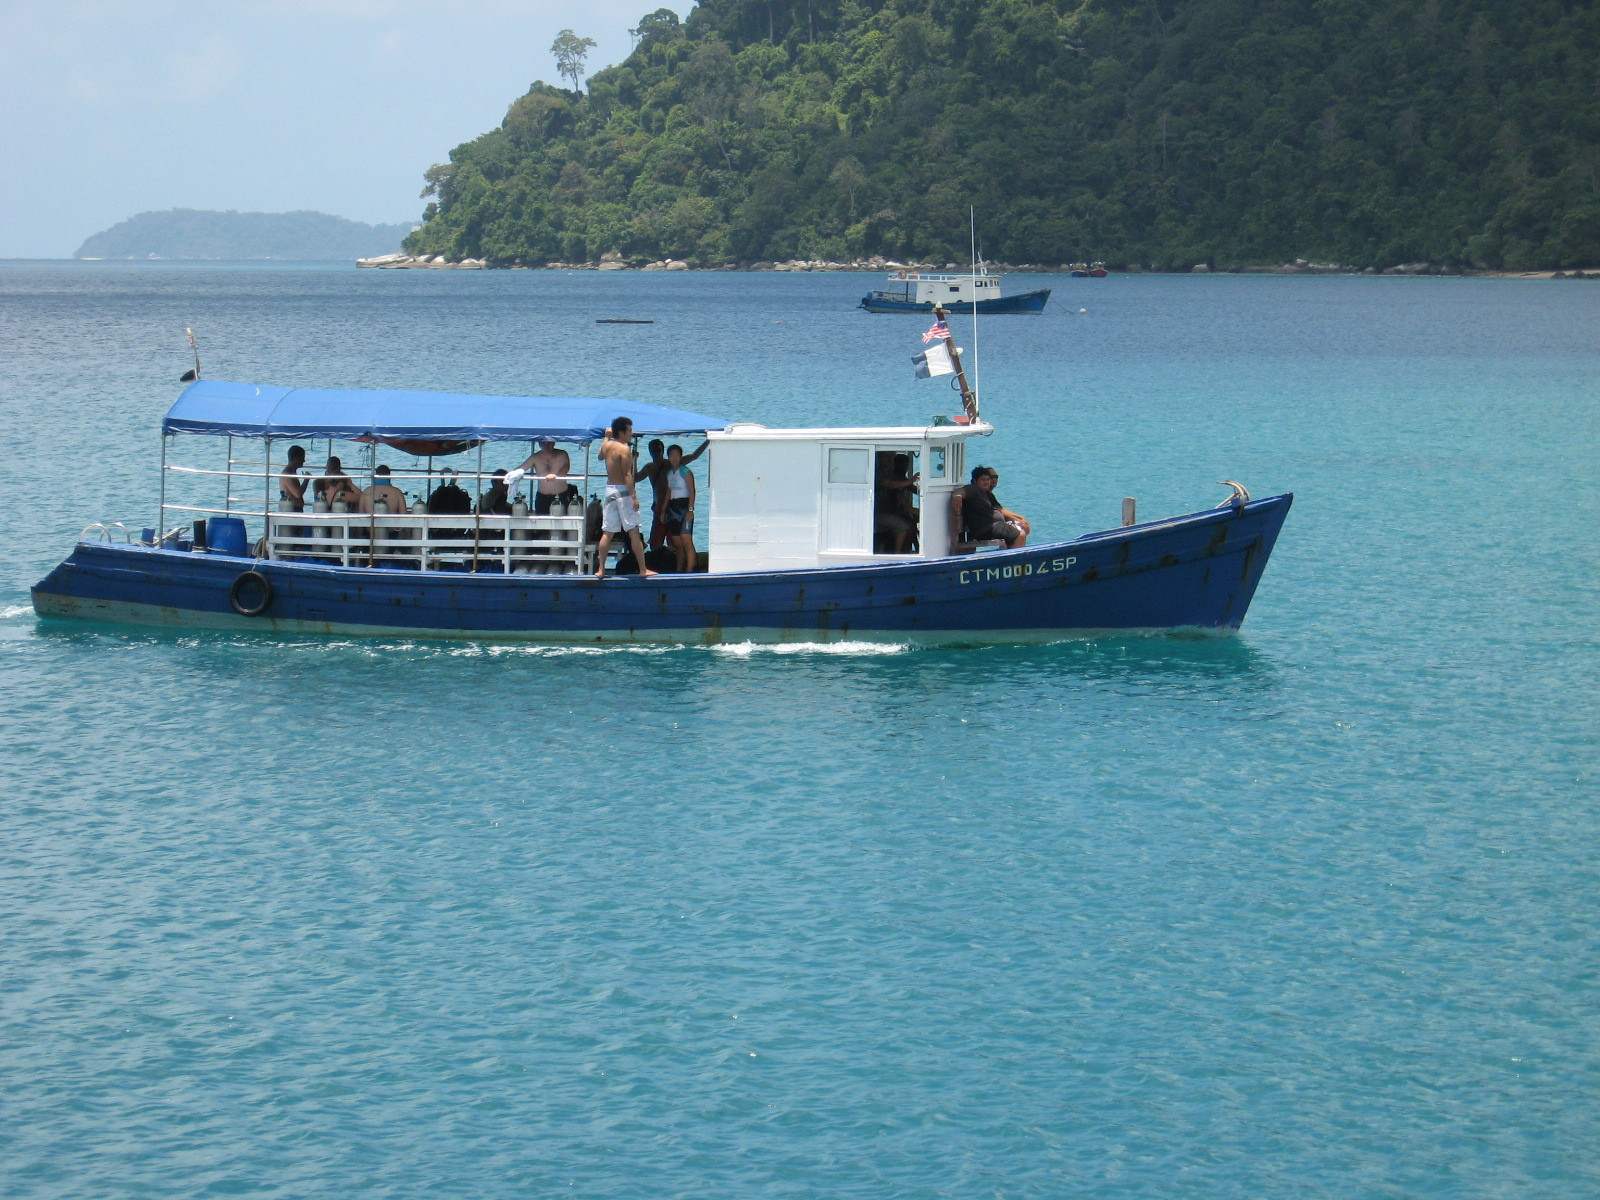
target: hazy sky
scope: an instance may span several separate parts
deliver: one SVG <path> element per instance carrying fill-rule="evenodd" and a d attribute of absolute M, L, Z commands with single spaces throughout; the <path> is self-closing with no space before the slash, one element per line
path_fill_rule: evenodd
<path fill-rule="evenodd" d="M 549 44 L 564 26 L 597 40 L 588 68 L 619 61 L 630 49 L 629 29 L 664 0 L 592 0 L 581 7 L 547 0 L 65 0 L 0 0 L 0 257 L 68 257 L 87 236 L 139 212 L 177 207 L 277 212 L 308 208 L 363 221 L 389 223 L 418 219 L 423 171 L 456 145 L 498 125 L 508 105 L 535 79 L 557 81 Z"/>

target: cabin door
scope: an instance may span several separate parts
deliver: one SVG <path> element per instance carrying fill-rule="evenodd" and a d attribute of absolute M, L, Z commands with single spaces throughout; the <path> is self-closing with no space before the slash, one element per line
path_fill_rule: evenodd
<path fill-rule="evenodd" d="M 865 445 L 830 445 L 825 448 L 823 467 L 822 526 L 822 550 L 872 553 L 873 518 L 873 447 Z"/>

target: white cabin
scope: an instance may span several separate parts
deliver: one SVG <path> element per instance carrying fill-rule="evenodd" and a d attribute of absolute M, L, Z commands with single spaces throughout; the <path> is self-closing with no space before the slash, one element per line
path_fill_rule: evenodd
<path fill-rule="evenodd" d="M 759 424 L 737 423 L 710 433 L 712 476 L 710 483 L 709 560 L 712 573 L 758 570 L 788 570 L 944 557 L 950 553 L 949 493 L 969 481 L 966 440 L 994 432 L 987 423 L 917 427 L 810 429 L 770 429 Z M 895 540 L 882 519 L 893 502 L 886 480 L 917 476 L 912 498 L 915 532 L 904 554 L 885 548 Z"/>
<path fill-rule="evenodd" d="M 909 270 L 902 270 L 889 275 L 888 280 L 897 289 L 904 289 L 906 300 L 914 303 L 955 304 L 969 304 L 979 300 L 996 299 L 1001 295 L 1001 276 L 982 271 L 978 273 L 932 273 Z"/>

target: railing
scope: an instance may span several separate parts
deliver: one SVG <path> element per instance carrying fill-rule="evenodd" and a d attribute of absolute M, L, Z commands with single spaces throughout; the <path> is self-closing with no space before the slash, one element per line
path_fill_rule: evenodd
<path fill-rule="evenodd" d="M 582 515 L 560 517 L 441 514 L 284 513 L 268 513 L 267 556 L 278 559 L 318 561 L 350 566 L 406 567 L 423 570 L 495 570 L 525 574 L 575 574 L 593 570 L 593 548 L 585 543 L 586 518 Z"/>
<path fill-rule="evenodd" d="M 100 535 L 97 540 L 112 542 L 119 533 L 124 543 L 132 544 L 133 540 L 132 536 L 126 525 L 120 522 L 109 522 L 105 523 L 93 523 L 84 527 L 79 536 L 79 541 L 89 540 L 90 532 L 96 532 Z"/>

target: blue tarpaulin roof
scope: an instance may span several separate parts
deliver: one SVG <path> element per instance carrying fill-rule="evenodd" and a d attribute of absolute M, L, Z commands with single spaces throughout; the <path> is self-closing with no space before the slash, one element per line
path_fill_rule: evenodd
<path fill-rule="evenodd" d="M 662 406 L 625 400 L 500 396 L 383 390 L 312 389 L 199 380 L 187 387 L 163 419 L 163 432 L 286 438 L 489 440 L 531 440 L 543 437 L 583 443 L 600 439 L 615 416 L 631 417 L 637 435 L 682 434 L 724 429 L 726 420 Z"/>

